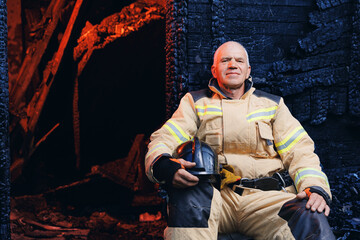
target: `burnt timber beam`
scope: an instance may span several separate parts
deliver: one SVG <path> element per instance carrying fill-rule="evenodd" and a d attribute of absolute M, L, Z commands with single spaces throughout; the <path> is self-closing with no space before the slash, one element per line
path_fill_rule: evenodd
<path fill-rule="evenodd" d="M 83 5 L 83 0 L 77 0 L 72 12 L 72 14 L 68 23 L 64 34 L 61 40 L 59 47 L 57 51 L 54 55 L 52 60 L 48 64 L 43 73 L 43 79 L 40 85 L 39 90 L 34 96 L 30 102 L 27 109 L 29 118 L 28 123 L 28 129 L 30 133 L 33 133 L 41 113 L 47 97 L 56 75 L 62 60 L 64 53 L 66 50 L 71 37 L 74 35 L 73 30 L 76 25 L 77 26 L 79 13 Z"/>
<path fill-rule="evenodd" d="M 64 53 L 73 34 L 74 26 L 76 26 L 79 13 L 83 4 L 83 0 L 77 0 L 72 12 L 72 14 L 58 48 L 57 52 L 53 55 L 53 59 L 49 61 L 43 73 L 43 78 L 37 91 L 33 96 L 27 107 L 26 118 L 20 118 L 20 124 L 25 133 L 21 151 L 19 157 L 14 157 L 13 162 L 10 169 L 11 173 L 11 180 L 13 181 L 21 175 L 23 166 L 27 159 L 31 157 L 31 156 L 39 145 L 34 143 L 34 135 L 36 126 L 40 116 L 47 97 L 53 82 L 60 66 Z"/>
<path fill-rule="evenodd" d="M 25 57 L 18 76 L 16 82 L 13 87 L 10 91 L 10 104 L 9 108 L 11 113 L 17 116 L 25 117 L 22 109 L 18 109 L 24 99 L 24 96 L 31 82 L 33 76 L 37 69 L 39 64 L 43 57 L 45 52 L 59 22 L 61 15 L 61 11 L 64 6 L 66 2 L 65 0 L 52 0 L 40 24 L 40 27 L 45 27 L 44 33 L 40 40 L 36 42 L 27 49 Z"/>
<path fill-rule="evenodd" d="M 187 27 L 188 5 L 187 1 L 175 0 L 171 0 L 166 2 L 166 44 L 165 48 L 166 52 L 166 100 L 167 104 L 166 113 L 166 117 L 169 118 L 177 107 L 182 96 L 187 92 L 189 80 L 187 56 Z"/>

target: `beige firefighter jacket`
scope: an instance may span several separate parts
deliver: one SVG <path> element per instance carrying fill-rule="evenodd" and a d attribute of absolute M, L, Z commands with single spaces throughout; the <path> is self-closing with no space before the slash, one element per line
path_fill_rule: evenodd
<path fill-rule="evenodd" d="M 272 176 L 275 172 L 287 169 L 294 182 L 298 193 L 308 187 L 317 186 L 322 188 L 331 196 L 329 185 L 326 175 L 322 172 L 318 156 L 314 152 L 314 143 L 299 122 L 291 115 L 282 98 L 256 89 L 252 85 L 251 79 L 245 81 L 245 93 L 239 100 L 229 99 L 223 94 L 218 86 L 216 78 L 209 81 L 209 89 L 205 89 L 188 93 L 183 97 L 178 108 L 170 119 L 158 130 L 151 135 L 145 162 L 147 176 L 154 182 L 158 182 L 153 175 L 152 166 L 161 155 L 173 154 L 178 145 L 196 136 L 210 145 L 218 155 L 220 163 L 232 165 L 235 169 L 235 174 L 245 178 L 258 178 Z"/>

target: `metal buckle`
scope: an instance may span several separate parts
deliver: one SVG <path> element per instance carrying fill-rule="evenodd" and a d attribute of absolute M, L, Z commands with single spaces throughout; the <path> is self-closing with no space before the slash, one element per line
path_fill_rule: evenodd
<path fill-rule="evenodd" d="M 249 180 L 249 178 L 242 178 L 239 180 L 239 184 L 233 184 L 231 188 L 234 192 L 237 187 L 242 187 L 243 186 L 242 181 L 243 180 Z"/>
<path fill-rule="evenodd" d="M 282 184 L 281 188 L 283 191 L 287 193 L 288 192 L 285 188 L 286 184 L 282 176 L 280 176 L 282 175 L 278 173 L 278 172 L 274 173 L 278 176 L 281 181 L 281 186 Z"/>
<path fill-rule="evenodd" d="M 281 187 L 283 188 L 287 185 L 286 184 L 282 176 L 280 176 L 282 175 L 278 173 L 278 172 L 274 173 L 278 176 L 281 181 L 282 185 Z"/>
<path fill-rule="evenodd" d="M 243 182 L 242 184 L 243 180 L 251 180 L 248 178 L 241 178 L 240 181 L 239 187 L 240 186 L 244 185 L 243 184 Z"/>

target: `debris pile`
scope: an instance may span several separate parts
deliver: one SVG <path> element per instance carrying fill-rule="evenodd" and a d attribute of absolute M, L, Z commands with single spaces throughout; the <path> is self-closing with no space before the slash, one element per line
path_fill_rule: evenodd
<path fill-rule="evenodd" d="M 25 196 L 14 198 L 12 200 L 11 225 L 12 239 L 17 240 L 26 240 L 44 238 L 51 240 L 82 239 L 162 239 L 163 234 L 163 230 L 166 226 L 166 223 L 159 212 L 149 213 L 147 212 L 139 214 L 134 212 L 126 215 L 117 215 L 111 212 L 99 209 L 88 209 L 86 214 L 78 212 L 68 206 L 64 209 L 59 206 L 53 205 L 47 201 L 44 195 L 38 195 L 34 196 Z"/>

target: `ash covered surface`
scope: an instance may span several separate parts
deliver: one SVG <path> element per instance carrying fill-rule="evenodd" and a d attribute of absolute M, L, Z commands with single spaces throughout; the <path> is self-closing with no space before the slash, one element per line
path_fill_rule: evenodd
<path fill-rule="evenodd" d="M 359 168 L 354 167 L 350 170 L 343 170 L 344 169 L 333 170 L 327 173 L 329 180 L 333 197 L 331 208 L 331 212 L 328 218 L 331 226 L 335 235 L 339 240 L 350 239 L 360 239 L 360 173 Z M 346 171 L 346 174 L 343 173 Z"/>

